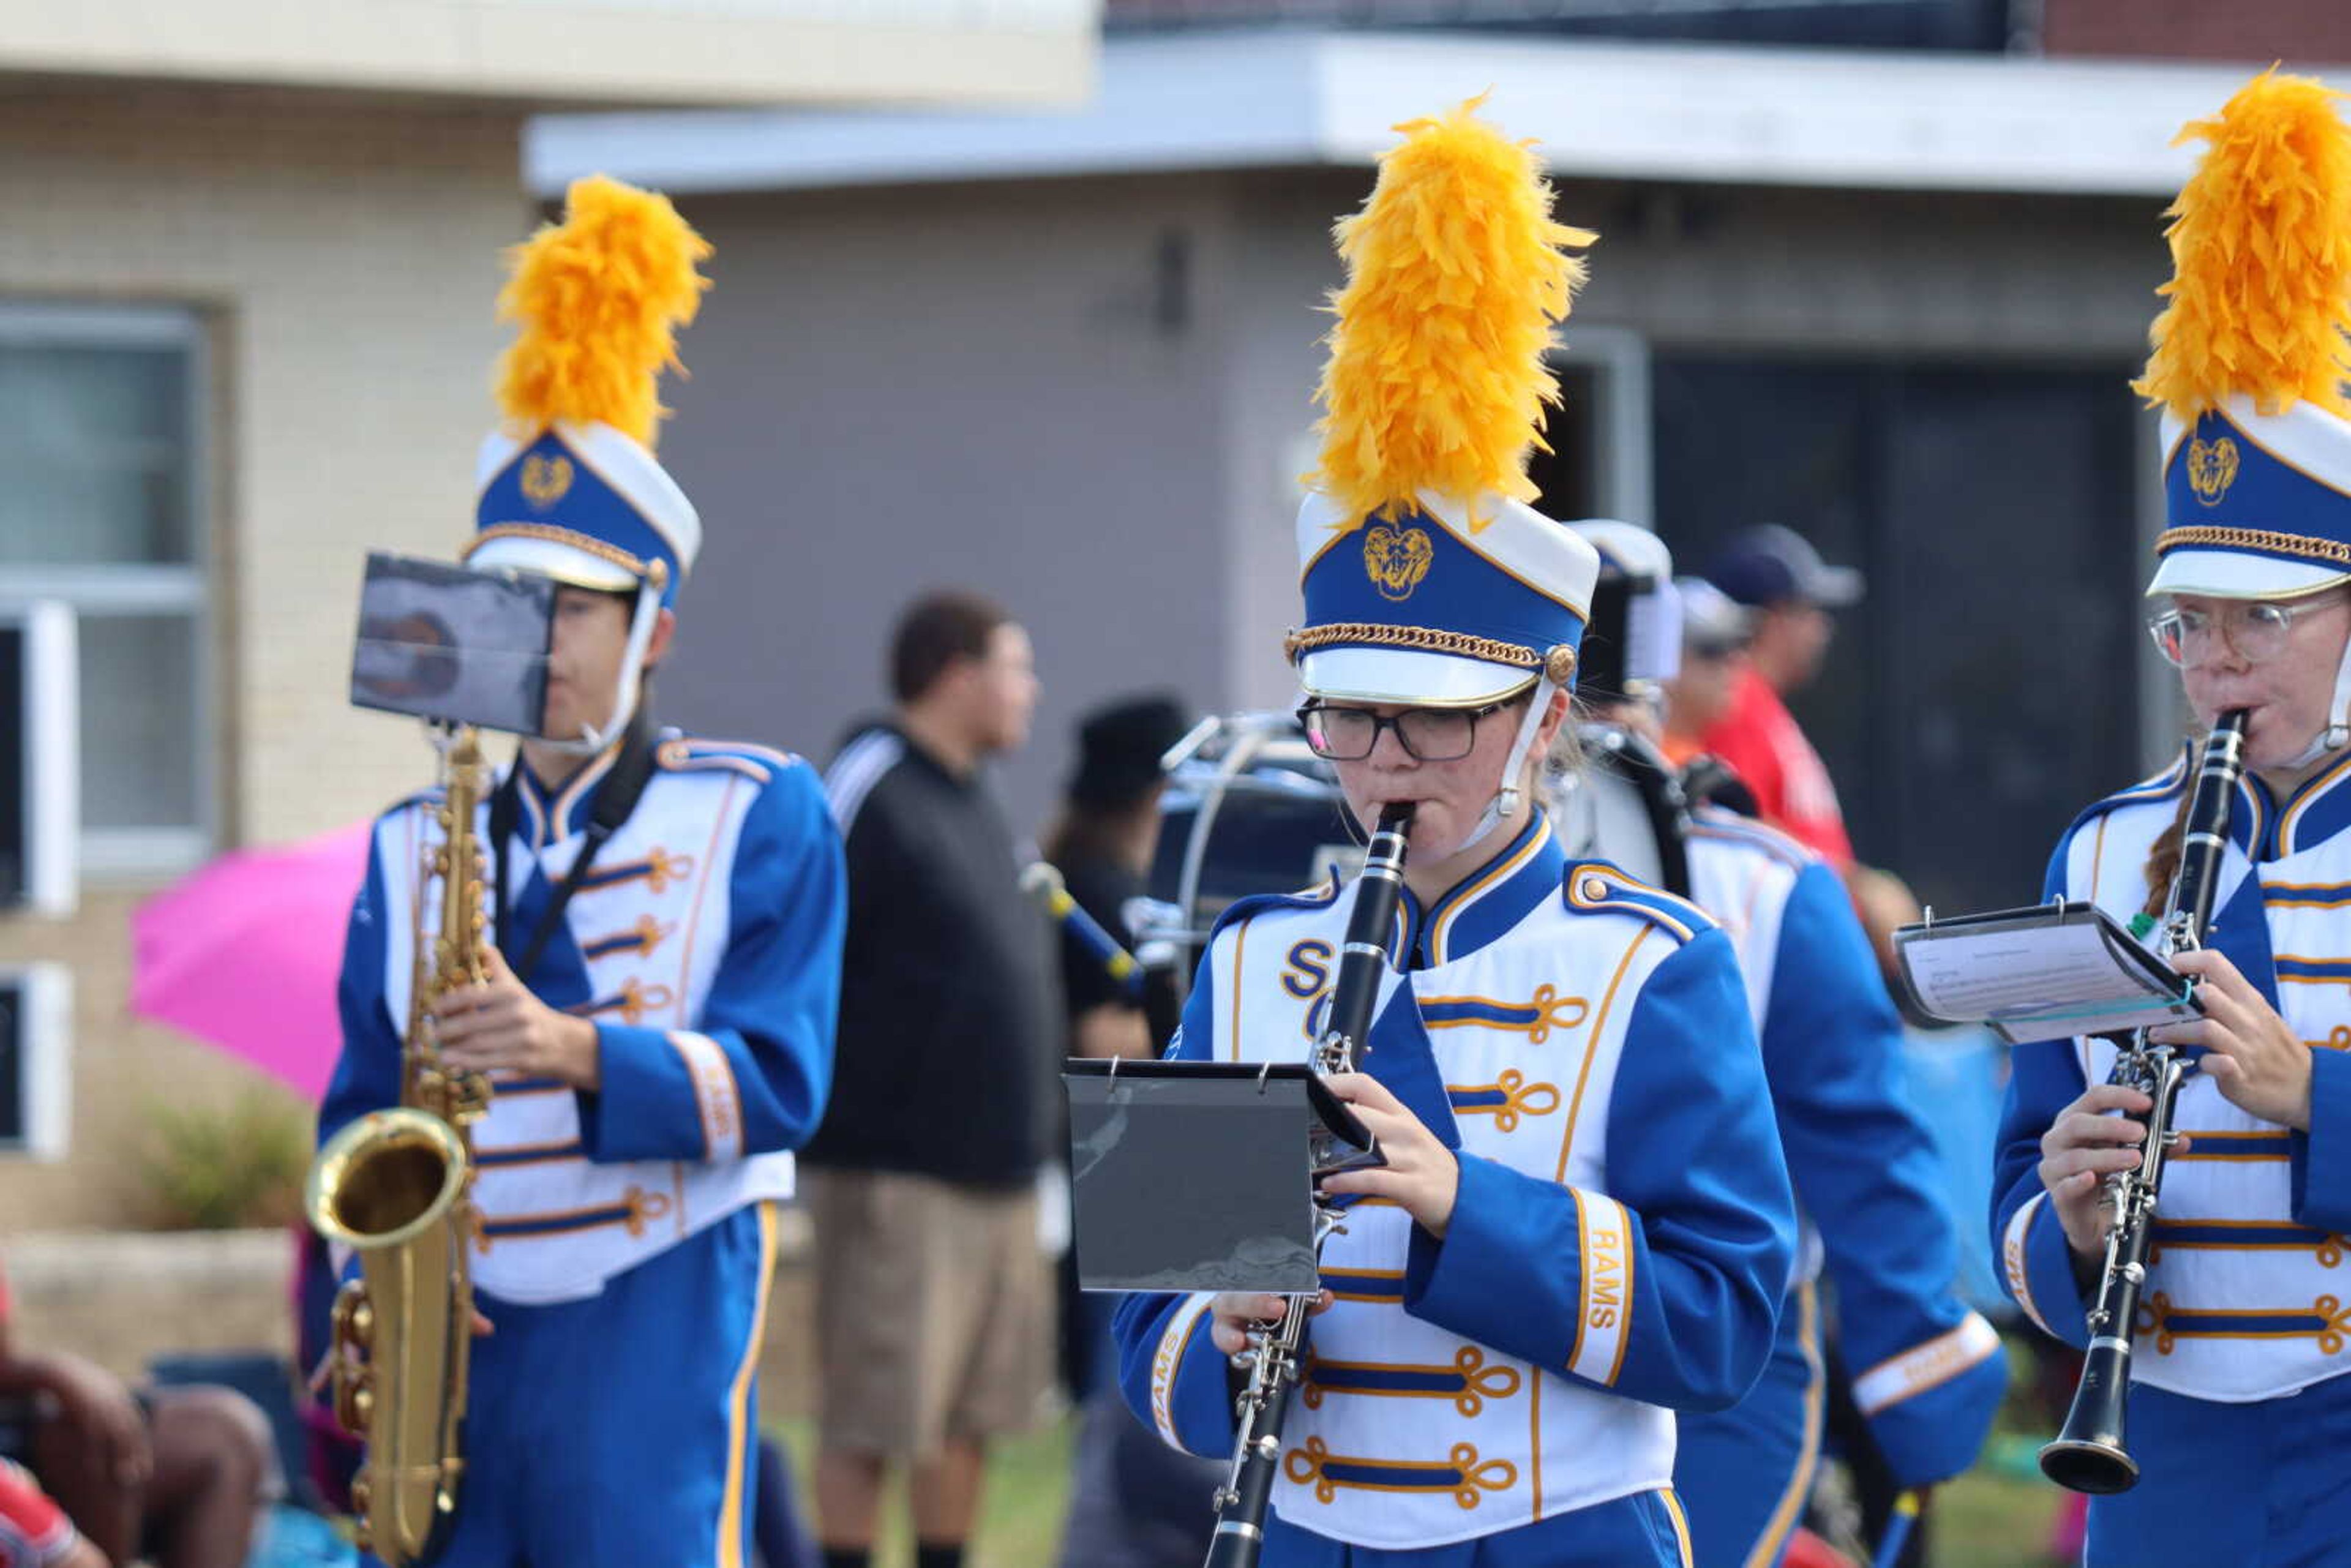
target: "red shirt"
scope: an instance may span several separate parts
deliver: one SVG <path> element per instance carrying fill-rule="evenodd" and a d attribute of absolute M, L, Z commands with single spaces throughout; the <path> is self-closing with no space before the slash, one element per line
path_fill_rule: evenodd
<path fill-rule="evenodd" d="M 29 1474 L 6 1459 L 0 1459 L 0 1568 L 48 1568 L 66 1560 L 79 1538 L 75 1530 L 55 1502 L 44 1494 Z"/>
<path fill-rule="evenodd" d="M 1731 766 L 1752 790 L 1763 818 L 1823 854 L 1841 870 L 1850 867 L 1854 857 L 1835 793 L 1825 766 L 1775 691 L 1750 667 L 1740 672 L 1728 711 L 1702 737 L 1702 747 Z"/>

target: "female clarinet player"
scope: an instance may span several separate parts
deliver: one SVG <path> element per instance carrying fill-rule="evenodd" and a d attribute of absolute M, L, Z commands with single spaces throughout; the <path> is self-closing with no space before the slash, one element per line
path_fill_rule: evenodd
<path fill-rule="evenodd" d="M 1675 1408 L 1724 1408 L 1742 1396 L 1766 1361 L 1792 1254 L 1792 1203 L 1729 941 L 1697 908 L 1598 862 L 1567 860 L 1534 793 L 1534 767 L 1562 726 L 1597 564 L 1592 547 L 1530 507 L 1521 462 L 1552 385 L 1541 359 L 1582 269 L 1559 248 L 1594 237 L 1555 224 L 1531 152 L 1474 118 L 1475 106 L 1405 127 L 1364 211 L 1340 225 L 1350 281 L 1336 298 L 1321 466 L 1298 523 L 1305 615 L 1290 640 L 1311 746 L 1334 761 L 1350 810 L 1366 827 L 1398 806 L 1413 810 L 1384 988 L 1356 1071 L 1328 1080 L 1374 1135 L 1385 1166 L 1328 1177 L 1325 1190 L 1354 1200 L 1322 1254 L 1324 1294 L 1281 1430 L 1261 1561 L 1269 1568 L 1603 1568 L 1689 1563 L 1687 1534 L 1672 1487 Z M 1301 1061 L 1324 1025 L 1353 899 L 1336 879 L 1318 890 L 1240 902 L 1224 915 L 1203 956 L 1175 1050 L 1184 1059 Z M 1122 1386 L 1137 1413 L 1178 1448 L 1222 1458 L 1236 1439 L 1228 1362 L 1251 1324 L 1282 1315 L 1278 1297 L 1139 1294 L 1118 1312 Z"/>
<path fill-rule="evenodd" d="M 2175 271 L 2140 392 L 2163 409 L 2168 517 L 2150 592 L 2155 640 L 2179 674 L 2199 730 L 2242 721 L 2242 781 L 2202 791 L 2225 825 L 2203 944 L 2174 958 L 2204 1005 L 2201 1020 L 2151 1030 L 2153 1041 L 2190 1047 L 2196 1065 L 2178 1094 L 2134 1322 L 2098 1324 L 2096 1351 L 2127 1366 L 2126 1437 L 2104 1444 L 2091 1503 L 2085 1561 L 2092 1568 L 2351 1563 L 2351 1292 L 2343 1237 L 2351 1217 L 2351 423 L 2342 392 L 2351 267 L 2351 138 L 2323 85 L 2270 72 L 2188 131 L 2210 144 L 2169 216 Z M 2105 1040 L 2059 1040 L 2018 1048 L 2001 1134 L 1992 1220 L 2006 1286 L 2036 1324 L 2079 1347 L 2106 1278 L 2105 1179 L 2135 1166 L 2156 1103 L 2110 1078 L 2117 1049 Z M 2199 866 L 2214 841 L 2180 828 L 2202 771 L 2183 764 L 2089 808 L 2053 855 L 2047 892 L 2095 902 L 2117 917 L 2166 912 L 2184 847 Z"/>

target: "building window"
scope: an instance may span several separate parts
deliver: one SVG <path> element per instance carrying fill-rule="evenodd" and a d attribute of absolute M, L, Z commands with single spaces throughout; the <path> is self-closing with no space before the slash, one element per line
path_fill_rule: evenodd
<path fill-rule="evenodd" d="M 62 601 L 79 619 L 83 865 L 88 875 L 142 878 L 186 868 L 204 858 L 214 840 L 211 672 L 201 405 L 205 384 L 201 327 L 193 314 L 174 308 L 0 303 L 0 597 Z"/>

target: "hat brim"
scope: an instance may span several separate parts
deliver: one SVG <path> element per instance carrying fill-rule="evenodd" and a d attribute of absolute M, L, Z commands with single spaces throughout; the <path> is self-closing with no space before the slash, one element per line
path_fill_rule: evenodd
<path fill-rule="evenodd" d="M 542 575 L 566 585 L 600 591 L 615 592 L 634 591 L 643 585 L 643 580 L 617 563 L 555 540 L 516 537 L 488 538 L 465 556 L 466 565 L 490 570 L 513 570 Z"/>
<path fill-rule="evenodd" d="M 1829 609 L 1848 608 L 1861 601 L 1865 595 L 1865 584 L 1862 573 L 1857 569 L 1824 565 L 1802 587 L 1802 597 L 1811 603 Z"/>
<path fill-rule="evenodd" d="M 1532 685 L 1538 673 L 1528 668 L 1416 650 L 1342 646 L 1307 653 L 1299 664 L 1299 684 L 1311 696 L 1331 700 L 1436 707 L 1474 707 L 1496 701 Z"/>
<path fill-rule="evenodd" d="M 2297 597 L 2350 580 L 2351 574 L 2315 565 L 2231 550 L 2179 549 L 2164 555 L 2146 592 L 2147 596 L 2184 593 L 2227 599 L 2262 600 Z"/>

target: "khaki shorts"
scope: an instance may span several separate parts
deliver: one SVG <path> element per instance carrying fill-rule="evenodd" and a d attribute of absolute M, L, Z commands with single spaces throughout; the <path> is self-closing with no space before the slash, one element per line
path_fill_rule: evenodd
<path fill-rule="evenodd" d="M 1039 1245 L 1037 1199 L 1032 1190 L 986 1193 L 905 1173 L 803 1166 L 799 1182 L 814 1226 L 820 1445 L 829 1449 L 908 1458 L 935 1455 L 949 1439 L 979 1439 L 1034 1426 L 1050 1379 L 1056 1317 L 1050 1274 Z"/>

